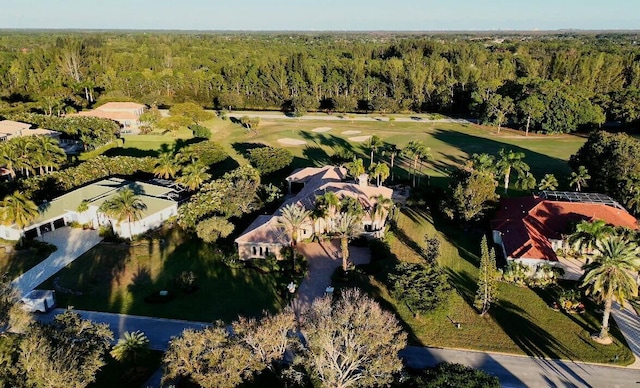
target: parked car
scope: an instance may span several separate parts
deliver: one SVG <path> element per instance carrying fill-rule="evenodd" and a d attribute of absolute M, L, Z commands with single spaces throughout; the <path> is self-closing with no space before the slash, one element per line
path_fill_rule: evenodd
<path fill-rule="evenodd" d="M 55 297 L 55 291 L 51 290 L 33 290 L 30 292 L 21 299 L 25 309 L 31 312 L 36 312 L 45 313 L 54 308 L 56 304 Z"/>

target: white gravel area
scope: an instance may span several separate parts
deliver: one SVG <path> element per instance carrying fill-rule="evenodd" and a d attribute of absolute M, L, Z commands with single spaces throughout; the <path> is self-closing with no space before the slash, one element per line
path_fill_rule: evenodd
<path fill-rule="evenodd" d="M 296 146 L 303 145 L 307 144 L 307 142 L 303 140 L 288 138 L 281 138 L 276 140 L 281 144 L 286 145 Z"/>
<path fill-rule="evenodd" d="M 364 135 L 366 136 L 351 137 L 347 139 L 354 142 L 362 142 L 366 141 L 372 137 L 371 135 Z"/>
<path fill-rule="evenodd" d="M 314 129 L 313 128 L 312 132 L 320 133 L 325 132 L 327 132 L 331 130 L 333 128 L 329 127 L 319 127 Z"/>

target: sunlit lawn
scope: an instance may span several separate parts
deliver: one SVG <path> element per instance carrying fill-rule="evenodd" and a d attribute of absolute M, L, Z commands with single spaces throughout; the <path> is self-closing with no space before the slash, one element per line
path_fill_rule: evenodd
<path fill-rule="evenodd" d="M 162 240 L 154 240 L 152 244 L 143 241 L 133 245 L 102 243 L 90 250 L 56 275 L 60 277 L 59 284 L 68 289 L 83 292 L 80 296 L 57 293 L 59 306 L 72 306 L 77 309 L 83 309 L 140 315 L 201 321 L 223 320 L 229 322 L 240 316 L 257 316 L 264 310 L 276 311 L 283 303 L 279 296 L 279 291 L 284 290 L 287 283 L 276 275 L 264 275 L 249 269 L 230 269 L 221 262 L 220 255 L 214 255 L 214 248 L 203 243 L 197 238 L 189 238 L 175 228 Z M 177 287 L 176 278 L 182 271 L 192 271 L 197 276 L 196 284 L 200 289 L 189 295 Z M 165 304 L 152 304 L 144 301 L 145 297 L 161 290 L 167 290 L 176 294 L 174 299 Z M 43 287 L 52 287 L 50 279 Z"/>
<path fill-rule="evenodd" d="M 594 312 L 596 306 L 587 302 L 587 312 L 583 314 L 564 314 L 548 307 L 551 302 L 551 292 L 520 287 L 504 283 L 499 284 L 499 302 L 490 311 L 489 315 L 481 317 L 472 306 L 476 288 L 477 270 L 480 235 L 454 230 L 449 226 L 436 230 L 428 215 L 421 212 L 407 211 L 399 217 L 399 229 L 391 243 L 393 253 L 401 260 L 415 262 L 423 259 L 414 251 L 415 244 L 423 244 L 424 234 L 437 235 L 442 241 L 440 263 L 448 272 L 451 283 L 456 290 L 444 306 L 436 311 L 416 318 L 406 306 L 390 297 L 384 285 L 369 276 L 366 287 L 386 302 L 388 307 L 397 312 L 406 325 L 415 342 L 424 345 L 442 347 L 461 348 L 524 354 L 535 356 L 627 365 L 632 362 L 632 356 L 614 323 L 611 332 L 616 341 L 610 346 L 598 345 L 590 339 L 590 333 L 598 331 L 601 317 Z M 457 329 L 450 320 L 461 323 L 461 328 Z"/>

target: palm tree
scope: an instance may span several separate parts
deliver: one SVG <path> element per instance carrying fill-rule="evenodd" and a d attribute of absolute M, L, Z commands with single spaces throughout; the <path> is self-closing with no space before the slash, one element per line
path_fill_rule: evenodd
<path fill-rule="evenodd" d="M 329 210 L 325 203 L 320 199 L 322 197 L 316 197 L 314 204 L 314 208 L 310 211 L 310 217 L 312 221 L 312 227 L 313 231 L 312 231 L 314 238 L 317 237 L 317 228 L 316 228 L 318 220 L 327 218 L 329 214 Z"/>
<path fill-rule="evenodd" d="M 4 142 L 0 144 L 0 164 L 4 166 L 9 172 L 12 179 L 15 179 L 16 175 L 16 169 L 18 168 L 20 156 L 17 151 L 16 147 L 14 147 L 12 142 Z"/>
<path fill-rule="evenodd" d="M 522 152 L 515 152 L 510 149 L 507 153 L 503 148 L 499 152 L 499 159 L 495 165 L 499 175 L 504 177 L 504 192 L 506 195 L 509 186 L 511 171 L 515 170 L 518 176 L 526 176 L 530 169 L 528 165 L 524 162 L 525 154 Z"/>
<path fill-rule="evenodd" d="M 382 217 L 385 213 L 388 214 L 390 210 L 393 205 L 393 201 L 389 198 L 387 198 L 382 195 L 373 196 L 369 197 L 376 202 L 372 206 L 370 214 L 372 221 Z"/>
<path fill-rule="evenodd" d="M 535 188 L 536 182 L 536 181 L 535 177 L 531 173 L 527 171 L 525 174 L 519 176 L 518 179 L 515 184 L 515 187 L 522 190 L 529 190 Z"/>
<path fill-rule="evenodd" d="M 136 362 L 148 354 L 150 342 L 146 335 L 140 331 L 133 332 L 124 332 L 123 337 L 119 339 L 117 343 L 113 348 L 110 354 L 113 358 L 122 363 Z"/>
<path fill-rule="evenodd" d="M 299 236 L 299 231 L 304 228 L 304 226 L 308 224 L 311 214 L 312 213 L 299 204 L 288 204 L 282 208 L 280 216 L 278 219 L 278 223 L 288 234 L 290 238 L 292 247 L 296 246 Z"/>
<path fill-rule="evenodd" d="M 387 144 L 383 150 L 383 155 L 388 154 L 390 159 L 390 166 L 391 178 L 392 182 L 395 181 L 394 176 L 394 165 L 395 157 L 399 154 L 399 150 L 395 144 Z"/>
<path fill-rule="evenodd" d="M 579 166 L 577 172 L 571 172 L 569 183 L 570 187 L 576 187 L 576 191 L 581 191 L 581 188 L 587 186 L 587 181 L 592 178 L 588 173 L 588 171 L 585 166 Z"/>
<path fill-rule="evenodd" d="M 539 186 L 538 187 L 539 190 L 549 190 L 554 191 L 556 190 L 558 185 L 558 181 L 554 175 L 552 174 L 546 174 L 540 182 Z"/>
<path fill-rule="evenodd" d="M 381 162 L 376 164 L 373 167 L 372 175 L 376 178 L 377 182 L 377 186 L 380 186 L 382 182 L 388 178 L 390 173 L 389 168 L 389 166 L 385 163 Z"/>
<path fill-rule="evenodd" d="M 377 150 L 381 147 L 382 147 L 384 143 L 382 141 L 378 136 L 374 135 L 368 140 L 367 145 L 370 150 L 370 166 L 373 165 L 374 161 L 374 155 Z"/>
<path fill-rule="evenodd" d="M 129 238 L 132 239 L 132 233 L 131 224 L 141 219 L 144 211 L 148 207 L 133 190 L 127 187 L 120 189 L 114 197 L 102 203 L 99 209 L 99 211 L 112 218 L 116 219 L 118 223 L 126 220 L 128 222 L 129 230 Z"/>
<path fill-rule="evenodd" d="M 40 173 L 43 174 L 42 169 L 44 166 L 46 172 L 58 168 L 66 159 L 66 155 L 63 149 L 61 148 L 56 140 L 47 136 L 36 136 L 33 140 L 32 144 L 36 151 L 38 152 L 32 153 L 32 156 L 39 155 L 43 155 L 44 157 L 38 166 L 41 170 Z"/>
<path fill-rule="evenodd" d="M 177 174 L 180 168 L 176 161 L 176 157 L 170 152 L 164 152 L 159 155 L 153 171 L 154 176 L 159 177 L 165 179 L 173 179 Z"/>
<path fill-rule="evenodd" d="M 592 253 L 598 241 L 603 240 L 612 236 L 615 234 L 615 229 L 602 220 L 598 220 L 590 221 L 584 220 L 576 225 L 575 232 L 568 237 L 568 243 L 583 257 Z"/>
<path fill-rule="evenodd" d="M 5 196 L 0 206 L 0 215 L 2 223 L 9 226 L 14 224 L 19 228 L 21 238 L 22 237 L 23 229 L 34 221 L 39 216 L 39 209 L 37 205 L 22 193 L 16 190 L 12 195 Z"/>
<path fill-rule="evenodd" d="M 346 272 L 348 268 L 349 250 L 348 243 L 349 239 L 359 235 L 361 230 L 361 218 L 355 214 L 344 212 L 339 214 L 335 221 L 333 228 L 333 233 L 341 240 L 342 266 L 343 271 Z"/>
<path fill-rule="evenodd" d="M 618 236 L 596 241 L 597 254 L 592 262 L 583 267 L 586 274 L 581 286 L 586 287 L 586 294 L 593 294 L 600 303 L 604 303 L 604 311 L 601 330 L 597 338 L 604 342 L 610 341 L 608 334 L 609 324 L 609 319 L 613 301 L 616 300 L 622 307 L 627 298 L 637 295 L 637 285 L 634 276 L 640 269 L 640 248 L 634 243 L 628 241 L 621 237 Z"/>
<path fill-rule="evenodd" d="M 347 163 L 346 167 L 348 171 L 349 175 L 350 175 L 355 179 L 357 180 L 359 176 L 360 176 L 366 172 L 364 171 L 366 171 L 364 167 L 363 160 L 359 158 L 354 158 L 352 162 L 348 163 Z"/>
<path fill-rule="evenodd" d="M 189 190 L 194 191 L 211 178 L 211 175 L 207 171 L 207 166 L 200 163 L 194 163 L 190 164 L 183 169 L 182 174 L 176 181 L 176 182 L 186 186 Z"/>
<path fill-rule="evenodd" d="M 402 154 L 412 160 L 413 182 L 412 186 L 415 187 L 415 181 L 417 169 L 417 165 L 419 161 L 430 160 L 431 158 L 431 152 L 430 148 L 426 146 L 420 141 L 413 140 L 408 143 L 408 145 L 402 150 Z"/>

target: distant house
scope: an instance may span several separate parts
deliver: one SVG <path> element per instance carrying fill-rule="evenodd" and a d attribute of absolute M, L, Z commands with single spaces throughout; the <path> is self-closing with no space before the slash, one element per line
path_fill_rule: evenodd
<path fill-rule="evenodd" d="M 391 188 L 368 186 L 368 176 L 361 176 L 358 183 L 344 182 L 346 178 L 346 169 L 332 166 L 327 166 L 320 168 L 305 168 L 297 170 L 286 178 L 290 193 L 298 191 L 296 195 L 290 198 L 272 215 L 259 216 L 235 241 L 238 247 L 240 260 L 264 257 L 273 254 L 280 259 L 280 249 L 291 244 L 289 237 L 278 224 L 279 216 L 283 207 L 289 204 L 298 204 L 310 210 L 314 207 L 316 197 L 326 192 L 334 192 L 339 198 L 350 197 L 356 198 L 360 202 L 366 213 L 362 220 L 362 230 L 365 235 L 380 236 L 385 226 L 387 215 L 384 214 L 374 220 L 369 213 L 375 203 L 375 197 L 381 195 L 385 198 L 391 198 L 393 192 Z M 308 224 L 300 233 L 299 239 L 311 238 L 314 232 L 320 234 L 330 229 L 331 219 L 321 219 L 314 221 L 315 225 Z"/>
<path fill-rule="evenodd" d="M 147 207 L 140 220 L 131 223 L 131 234 L 137 235 L 159 226 L 169 218 L 177 214 L 178 200 L 178 194 L 173 187 L 143 182 L 134 182 L 116 178 L 109 178 L 77 189 L 40 205 L 40 215 L 28 226 L 24 230 L 24 235 L 28 238 L 32 238 L 75 222 L 95 228 L 112 224 L 115 233 L 124 238 L 130 237 L 128 221 L 119 223 L 98 211 L 101 204 L 115 196 L 119 189 L 128 187 L 135 191 Z M 1 225 L 0 230 L 0 238 L 11 240 L 18 240 L 22 232 L 13 225 L 7 226 Z M 89 208 L 83 212 L 78 211 L 79 206 L 84 200 Z"/>
<path fill-rule="evenodd" d="M 491 223 L 494 242 L 500 246 L 506 259 L 533 266 L 543 263 L 547 263 L 563 267 L 562 258 L 558 256 L 557 252 L 567 247 L 564 238 L 572 232 L 572 226 L 581 221 L 585 220 L 589 221 L 602 220 L 609 224 L 634 229 L 638 228 L 637 220 L 632 216 L 618 203 L 606 195 L 590 193 L 543 191 L 537 196 L 502 199 L 495 218 Z"/>
<path fill-rule="evenodd" d="M 113 120 L 119 123 L 124 132 L 137 132 L 138 127 L 140 124 L 139 119 L 146 109 L 146 105 L 132 102 L 109 102 L 89 111 L 82 111 L 75 114 L 71 114 L 70 116 L 85 116 L 103 118 Z"/>
<path fill-rule="evenodd" d="M 0 141 L 6 141 L 15 138 L 26 136 L 47 136 L 59 140 L 60 136 L 59 132 L 41 128 L 35 128 L 31 124 L 8 120 L 0 120 Z"/>

